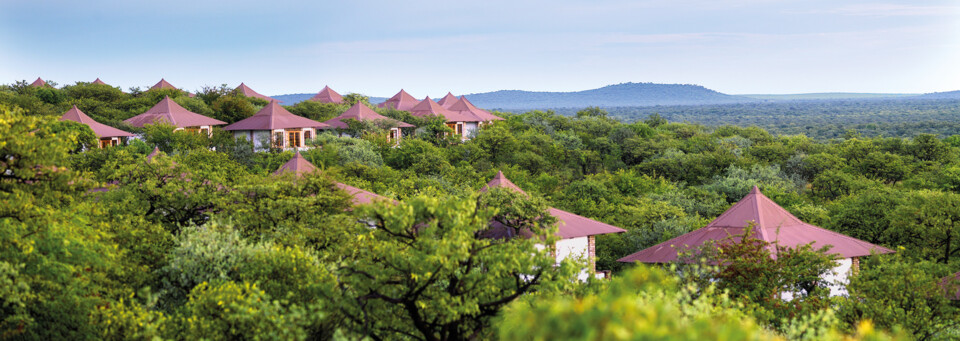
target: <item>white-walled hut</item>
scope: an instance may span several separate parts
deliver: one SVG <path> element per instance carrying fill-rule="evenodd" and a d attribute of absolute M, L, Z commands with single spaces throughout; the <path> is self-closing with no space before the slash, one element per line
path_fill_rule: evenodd
<path fill-rule="evenodd" d="M 122 138 L 130 137 L 134 136 L 134 134 L 106 125 L 96 121 L 84 113 L 75 105 L 61 116 L 60 121 L 69 120 L 87 125 L 96 134 L 99 139 L 98 148 L 103 148 L 109 146 L 116 146 L 123 143 Z"/>
<path fill-rule="evenodd" d="M 494 121 L 500 121 L 505 120 L 498 116 L 494 115 L 487 111 L 479 108 L 472 104 L 465 96 L 462 96 L 452 103 L 444 107 L 451 111 L 461 113 L 465 115 L 468 114 L 475 116 L 481 119 L 480 125 L 492 123 Z"/>
<path fill-rule="evenodd" d="M 443 117 L 447 126 L 452 130 L 454 135 L 462 139 L 468 139 L 476 130 L 483 119 L 468 111 L 454 111 L 443 107 L 428 97 L 409 110 L 412 115 L 420 117 L 435 116 Z"/>
<path fill-rule="evenodd" d="M 177 130 L 184 130 L 193 132 L 197 132 L 211 136 L 213 126 L 227 124 L 225 122 L 195 113 L 188 110 L 179 105 L 168 96 L 166 96 L 161 101 L 145 112 L 123 121 L 135 127 L 143 127 L 148 124 L 155 124 L 163 122 L 175 126 Z"/>
<path fill-rule="evenodd" d="M 619 259 L 619 262 L 668 263 L 677 261 L 679 252 L 695 251 L 711 241 L 715 243 L 735 241 L 731 236 L 743 235 L 746 228 L 752 224 L 752 232 L 755 237 L 769 243 L 768 249 L 771 253 L 772 257 L 776 257 L 776 246 L 792 248 L 812 243 L 813 247 L 818 249 L 830 245 L 829 254 L 837 254 L 840 258 L 833 270 L 833 274 L 829 274 L 823 279 L 834 284 L 830 285 L 831 295 L 843 295 L 849 274 L 859 268 L 859 257 L 893 252 L 892 250 L 803 222 L 760 192 L 755 185 L 746 196 L 703 228 L 685 234 Z"/>
<path fill-rule="evenodd" d="M 252 141 L 255 150 L 263 150 L 272 146 L 276 148 L 289 149 L 305 148 L 306 141 L 310 140 L 315 137 L 318 129 L 325 129 L 330 128 L 327 124 L 292 114 L 276 102 L 272 101 L 254 115 L 225 127 L 224 130 L 230 131 L 234 133 L 235 138 L 243 138 Z"/>
<path fill-rule="evenodd" d="M 561 238 L 551 248 L 557 263 L 569 257 L 585 259 L 588 267 L 581 273 L 580 278 L 585 280 L 589 274 L 596 272 L 596 235 L 627 232 L 624 229 L 551 207 L 546 212 L 557 219 L 557 236 Z M 532 237 L 529 233 L 519 232 L 519 236 L 515 234 L 514 229 L 508 228 L 497 222 L 491 222 L 490 229 L 483 236 L 489 238 L 497 238 Z M 526 195 L 528 194 L 506 178 L 501 170 L 480 191 L 485 192 L 490 188 L 505 188 Z"/>
<path fill-rule="evenodd" d="M 390 118 L 379 114 L 361 102 L 357 102 L 341 115 L 326 121 L 324 123 L 329 125 L 330 129 L 348 129 L 347 120 L 352 120 L 372 122 L 383 121 L 390 123 L 393 127 L 389 131 L 389 139 L 393 141 L 399 141 L 402 137 L 402 132 L 401 128 L 413 128 L 413 125 Z M 340 132 L 339 136 L 348 135 L 348 133 Z"/>

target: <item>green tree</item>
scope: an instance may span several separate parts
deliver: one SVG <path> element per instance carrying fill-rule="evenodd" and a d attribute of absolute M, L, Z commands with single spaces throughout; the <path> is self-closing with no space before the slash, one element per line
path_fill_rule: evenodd
<path fill-rule="evenodd" d="M 848 285 L 849 297 L 841 301 L 840 316 L 851 323 L 866 319 L 872 320 L 877 326 L 888 330 L 902 328 L 919 340 L 937 339 L 940 334 L 946 340 L 950 330 L 960 327 L 960 313 L 957 308 L 952 306 L 938 285 L 940 278 L 948 273 L 942 265 L 924 261 L 913 263 L 899 253 L 895 255 L 886 255 L 870 257 L 861 267 L 859 274 L 851 277 Z"/>
<path fill-rule="evenodd" d="M 244 119 L 254 115 L 257 111 L 253 104 L 244 97 L 242 96 L 220 96 L 209 105 L 213 112 L 212 117 L 230 124 Z"/>
<path fill-rule="evenodd" d="M 909 252 L 925 259 L 933 259 L 945 264 L 960 256 L 960 194 L 923 190 L 912 193 L 906 197 L 904 203 L 890 213 L 891 227 L 889 232 L 890 244 L 907 246 Z"/>
<path fill-rule="evenodd" d="M 577 112 L 576 115 L 577 118 L 590 117 L 606 117 L 610 114 L 607 111 L 595 106 L 591 106 Z"/>
<path fill-rule="evenodd" d="M 535 238 L 481 239 L 476 236 L 486 228 L 495 211 L 487 208 L 478 208 L 475 201 L 449 198 L 415 197 L 397 205 L 382 203 L 358 209 L 358 213 L 365 223 L 357 224 L 346 232 L 355 236 L 338 251 L 345 257 L 338 269 L 339 277 L 338 308 L 356 334 L 377 338 L 407 338 L 430 340 L 457 340 L 489 337 L 491 323 L 505 305 L 527 293 L 546 292 L 570 285 L 577 268 L 566 260 L 557 266 L 550 255 L 535 248 L 538 243 L 551 244 L 555 239 L 551 230 L 545 229 Z"/>
<path fill-rule="evenodd" d="M 96 305 L 103 303 L 102 295 L 112 294 L 110 276 L 122 265 L 116 263 L 116 251 L 107 241 L 110 236 L 91 223 L 91 206 L 81 201 L 82 195 L 92 184 L 66 167 L 69 163 L 69 152 L 76 144 L 76 132 L 68 130 L 58 134 L 51 132 L 56 121 L 54 117 L 28 116 L 19 110 L 12 110 L 0 105 L 0 161 L 0 209 L 0 337 L 36 340 L 92 338 L 95 332 L 88 322 L 88 317 Z"/>

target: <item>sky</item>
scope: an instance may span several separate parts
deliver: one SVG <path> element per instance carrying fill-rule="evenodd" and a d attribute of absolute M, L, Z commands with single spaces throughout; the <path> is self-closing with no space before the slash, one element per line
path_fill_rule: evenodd
<path fill-rule="evenodd" d="M 773 94 L 829 92 L 925 93 L 960 89 L 960 1 L 690 0 L 497 1 L 349 1 L 175 0 L 153 1 L 119 0 L 1 0 L 0 5 L 0 85 L 41 77 L 64 85 L 98 78 L 122 89 L 151 86 L 162 78 L 188 91 L 225 83 L 232 88 L 243 82 L 264 95 L 317 92 L 327 85 L 341 93 L 356 92 L 372 96 L 391 96 L 402 88 L 416 97 L 474 93 L 508 89 L 539 91 L 577 91 L 626 82 L 698 84 L 727 94 Z"/>

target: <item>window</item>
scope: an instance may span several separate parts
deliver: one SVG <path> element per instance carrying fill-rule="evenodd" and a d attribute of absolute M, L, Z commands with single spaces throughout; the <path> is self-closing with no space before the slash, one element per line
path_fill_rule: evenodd
<path fill-rule="evenodd" d="M 456 134 L 457 128 L 457 123 L 453 123 L 450 122 L 446 123 L 447 127 L 451 129 L 451 130 L 455 132 L 452 134 Z M 449 132 L 447 135 L 451 135 Z"/>
<path fill-rule="evenodd" d="M 288 147 L 293 148 L 298 148 L 302 146 L 301 139 L 301 131 L 299 130 L 289 130 L 288 132 L 287 130 L 288 138 Z"/>
<path fill-rule="evenodd" d="M 111 145 L 110 142 L 112 141 L 109 139 L 100 139 L 99 143 L 99 147 L 102 148 L 104 148 Z"/>
<path fill-rule="evenodd" d="M 304 138 L 304 144 L 307 141 L 312 139 L 312 131 L 308 130 L 304 130 L 303 134 Z"/>
<path fill-rule="evenodd" d="M 283 141 L 284 143 L 284 138 L 283 133 L 277 131 L 274 135 L 274 147 L 277 148 L 283 148 L 284 146 Z"/>
<path fill-rule="evenodd" d="M 397 138 L 397 130 L 395 129 L 391 129 L 389 134 L 389 138 L 387 138 L 391 141 Z"/>
<path fill-rule="evenodd" d="M 456 134 L 459 136 L 463 136 L 463 124 L 457 124 L 456 129 Z"/>
<path fill-rule="evenodd" d="M 206 136 L 209 136 L 209 129 L 207 128 L 201 128 L 200 131 L 200 133 Z"/>
<path fill-rule="evenodd" d="M 197 127 L 186 127 L 188 128 L 184 128 L 184 130 L 190 133 L 196 133 L 200 131 Z"/>

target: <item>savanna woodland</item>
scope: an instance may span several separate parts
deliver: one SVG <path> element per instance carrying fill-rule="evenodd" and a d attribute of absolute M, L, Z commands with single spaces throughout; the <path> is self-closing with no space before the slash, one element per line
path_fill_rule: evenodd
<path fill-rule="evenodd" d="M 0 340 L 164 339 L 579 340 L 771 340 L 940 340 L 960 338 L 959 307 L 943 279 L 960 270 L 960 136 L 917 135 L 907 138 L 864 137 L 853 131 L 832 139 L 814 139 L 801 135 L 774 135 L 756 126 L 710 126 L 670 122 L 655 114 L 633 122 L 619 122 L 597 107 L 566 116 L 547 111 L 495 114 L 505 119 L 483 127 L 467 140 L 450 138 L 444 120 L 415 117 L 404 111 L 375 108 L 380 114 L 412 124 L 398 145 L 387 138 L 383 125 L 350 124 L 354 138 L 328 133 L 315 135 L 301 154 L 319 169 L 303 177 L 272 174 L 294 155 L 289 149 L 254 152 L 252 144 L 216 127 L 210 137 L 160 124 L 137 128 L 121 122 L 147 110 L 167 95 L 190 111 L 231 123 L 253 115 L 268 102 L 240 95 L 225 86 L 203 88 L 193 96 L 176 89 L 142 91 L 81 82 L 61 87 L 52 82 L 39 87 L 20 82 L 0 87 Z M 619 258 L 706 225 L 756 186 L 782 207 L 806 222 L 892 249 L 895 253 L 865 257 L 841 296 L 829 296 L 819 275 L 830 268 L 831 256 L 809 247 L 781 251 L 775 259 L 763 242 L 749 238 L 717 246 L 720 260 L 657 266 L 617 262 Z M 609 279 L 576 280 L 584 260 L 554 261 L 549 249 L 557 227 L 547 208 L 552 206 L 627 230 L 596 238 L 596 268 L 613 272 Z M 96 135 L 85 125 L 57 119 L 74 105 L 99 122 L 140 135 L 118 146 L 98 148 Z M 322 122 L 367 99 L 351 93 L 342 105 L 305 101 L 286 107 L 292 113 Z M 358 206 L 336 183 L 348 184 L 391 199 Z M 481 189 L 500 170 L 528 194 Z M 480 238 L 493 222 L 530 234 L 525 238 Z M 800 296 L 785 301 L 777 293 L 802 287 Z M 162 152 L 147 159 L 156 146 Z"/>

